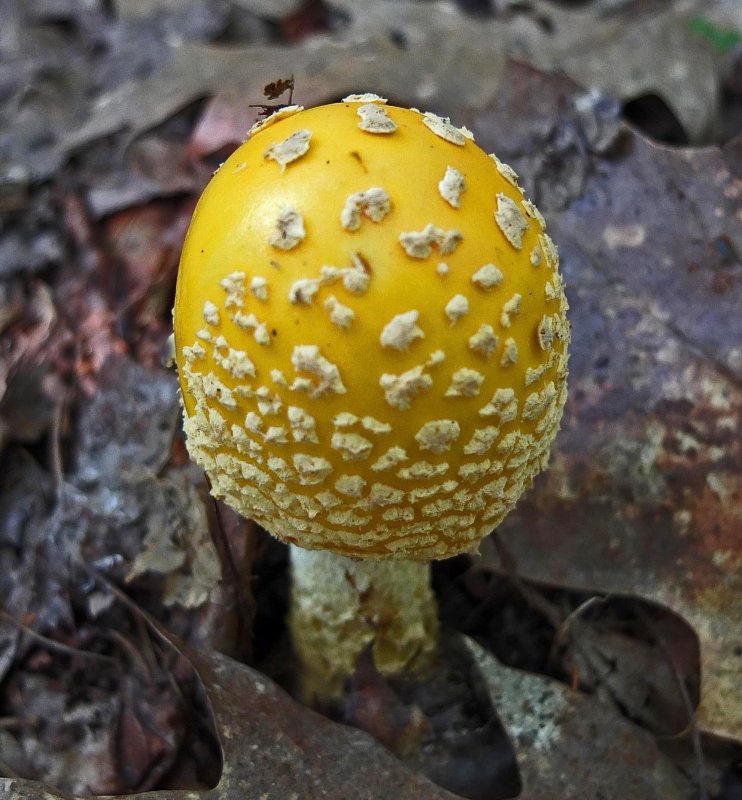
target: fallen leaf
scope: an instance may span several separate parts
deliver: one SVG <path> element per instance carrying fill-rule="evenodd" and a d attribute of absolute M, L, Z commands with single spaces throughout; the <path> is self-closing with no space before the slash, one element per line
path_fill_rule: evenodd
<path fill-rule="evenodd" d="M 580 139 L 581 123 L 572 109 L 577 90 L 562 78 L 534 75 L 529 69 L 512 63 L 496 103 L 478 119 L 474 129 L 481 144 L 514 165 L 548 220 L 562 258 L 573 327 L 570 397 L 549 470 L 499 529 L 521 575 L 530 579 L 587 590 L 637 595 L 669 607 L 692 625 L 700 640 L 702 685 L 698 722 L 705 731 L 742 739 L 742 707 L 738 690 L 742 664 L 742 528 L 739 521 L 742 490 L 742 441 L 738 434 L 742 405 L 742 315 L 742 219 L 740 215 L 742 138 L 720 149 L 673 149 L 658 147 L 625 127 L 615 148 L 603 154 L 572 150 L 573 163 L 581 164 L 581 181 L 565 194 L 555 195 L 547 186 L 560 175 L 548 157 L 559 141 Z"/>
<path fill-rule="evenodd" d="M 491 800 L 517 796 L 520 786 L 515 756 L 507 735 L 500 723 L 478 669 L 458 636 L 443 633 L 436 667 L 422 675 L 385 678 L 376 671 L 370 648 L 360 655 L 345 695 L 342 721 L 369 732 L 402 760 L 404 764 L 455 794 L 474 800 Z"/>
<path fill-rule="evenodd" d="M 681 12 L 674 8 L 638 14 L 599 16 L 589 10 L 563 9 L 542 0 L 533 2 L 530 13 L 484 19 L 472 18 L 444 4 L 402 4 L 389 0 L 360 5 L 352 0 L 338 0 L 332 6 L 348 15 L 348 25 L 340 33 L 314 36 L 293 47 L 216 47 L 185 42 L 173 48 L 173 63 L 144 81 L 128 82 L 100 96 L 86 123 L 69 131 L 59 145 L 65 153 L 99 137 L 126 129 L 132 138 L 169 118 L 174 112 L 199 98 L 235 87 L 251 102 L 260 102 L 264 83 L 284 75 L 296 75 L 295 101 L 308 105 L 367 88 L 414 105 L 432 106 L 462 123 L 491 100 L 500 82 L 506 52 L 545 70 L 562 71 L 587 86 L 596 86 L 625 100 L 651 92 L 660 94 L 680 120 L 694 142 L 708 136 L 718 110 L 718 70 L 710 43 L 694 32 L 688 22 L 700 8 L 707 10 L 723 0 L 694 0 Z"/>
<path fill-rule="evenodd" d="M 105 228 L 108 235 L 112 254 L 120 268 L 118 282 L 124 296 L 119 302 L 139 325 L 160 321 L 168 316 L 172 305 L 172 287 L 177 270 L 182 243 L 195 205 L 191 200 L 177 202 L 163 201 L 127 209 L 111 216 L 105 222 Z"/>
<path fill-rule="evenodd" d="M 82 405 L 78 422 L 75 452 L 76 477 L 89 487 L 97 483 L 113 486 L 120 476 L 132 471 L 148 472 L 152 475 L 161 470 L 167 460 L 178 419 L 177 385 L 171 375 L 160 370 L 143 368 L 124 356 L 113 356 L 106 362 L 100 378 L 99 391 L 89 400 Z"/>
<path fill-rule="evenodd" d="M 186 144 L 153 133 L 142 137 L 127 150 L 123 158 L 92 170 L 90 175 L 86 177 L 86 196 L 91 215 L 97 219 L 111 215 L 126 209 L 142 206 L 151 201 L 188 193 L 193 194 L 200 192 L 208 176 L 208 172 L 192 163 Z"/>
<path fill-rule="evenodd" d="M 240 92 L 231 87 L 218 91 L 208 103 L 191 135 L 188 149 L 190 157 L 198 159 L 223 150 L 233 150 L 243 141 L 248 131 L 260 116 L 260 108 L 249 106 Z"/>
<path fill-rule="evenodd" d="M 279 21 L 284 18 L 297 11 L 303 0 L 235 0 L 237 5 L 257 15 L 273 21 Z"/>
<path fill-rule="evenodd" d="M 176 48 L 174 63 L 144 82 L 129 82 L 100 97 L 89 119 L 66 137 L 61 145 L 65 153 L 109 133 L 126 130 L 132 138 L 162 122 L 198 97 L 211 96 L 228 87 L 236 87 L 247 102 L 262 102 L 264 84 L 281 76 L 297 75 L 297 87 L 293 102 L 309 105 L 365 88 L 422 105 L 436 98 L 436 107 L 463 123 L 470 110 L 482 107 L 496 93 L 505 50 L 496 45 L 497 37 L 486 25 L 437 5 L 423 8 L 413 4 L 381 4 L 349 7 L 350 24 L 341 34 L 316 36 L 295 47 L 256 47 L 228 48 L 184 43 Z M 399 39 L 390 35 L 390 20 L 401 38 L 415 47 L 396 43 Z"/>
<path fill-rule="evenodd" d="M 506 667 L 472 640 L 466 638 L 466 643 L 482 673 L 496 709 L 510 737 L 516 752 L 523 787 L 519 800 L 580 800 L 587 797 L 607 800 L 689 800 L 696 796 L 694 788 L 681 772 L 660 752 L 652 735 L 627 720 L 611 708 L 552 679 Z"/>
<path fill-rule="evenodd" d="M 697 695 L 698 659 L 687 655 L 682 662 L 676 652 L 670 653 L 657 642 L 649 642 L 645 640 L 650 631 L 643 631 L 644 637 L 638 638 L 632 629 L 628 634 L 612 629 L 607 625 L 584 620 L 578 617 L 570 622 L 568 634 L 570 645 L 565 656 L 565 668 L 579 680 L 580 688 L 614 705 L 633 721 L 660 736 L 670 736 L 683 734 L 690 729 L 689 713 L 693 695 Z M 690 701 L 687 707 L 678 686 L 678 680 L 684 680 Z M 672 632 L 679 636 L 679 620 Z M 667 641 L 663 634 L 662 643 Z"/>
<path fill-rule="evenodd" d="M 204 504 L 196 489 L 184 474 L 174 473 L 168 476 L 171 491 L 181 494 L 174 504 L 164 503 L 160 514 L 156 506 L 147 519 L 141 548 L 136 555 L 126 579 L 130 581 L 147 572 L 164 576 L 166 580 L 161 600 L 166 606 L 179 605 L 187 609 L 199 608 L 205 604 L 216 590 L 222 577 L 220 561 L 212 540 Z M 182 509 L 182 513 L 173 520 L 172 505 Z"/>

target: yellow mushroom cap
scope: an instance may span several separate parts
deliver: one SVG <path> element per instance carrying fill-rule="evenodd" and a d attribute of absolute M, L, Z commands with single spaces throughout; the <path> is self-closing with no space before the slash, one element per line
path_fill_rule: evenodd
<path fill-rule="evenodd" d="M 470 133 L 435 115 L 391 106 L 373 95 L 353 95 L 342 102 L 306 110 L 294 106 L 263 122 L 221 167 L 199 200 L 182 253 L 174 312 L 176 348 L 189 453 L 211 479 L 213 493 L 284 541 L 358 557 L 428 559 L 469 551 L 506 515 L 547 459 L 565 403 L 569 329 L 556 249 L 537 210 L 523 195 L 513 171 L 475 145 Z"/>

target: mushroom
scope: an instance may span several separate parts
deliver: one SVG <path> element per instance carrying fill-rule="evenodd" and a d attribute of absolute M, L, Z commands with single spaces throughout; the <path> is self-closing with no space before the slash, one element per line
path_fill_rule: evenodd
<path fill-rule="evenodd" d="M 317 702 L 338 698 L 360 652 L 371 643 L 376 665 L 386 675 L 425 668 L 435 656 L 438 638 L 437 611 L 430 584 L 430 561 L 477 550 L 479 541 L 500 523 L 546 463 L 565 403 L 569 328 L 556 248 L 536 207 L 523 196 L 514 171 L 476 146 L 470 132 L 437 115 L 388 105 L 383 98 L 366 94 L 308 110 L 293 106 L 261 122 L 216 173 L 198 202 L 182 253 L 174 312 L 176 352 L 189 453 L 210 478 L 213 494 L 290 546 L 292 573 L 290 626 L 301 669 L 301 695 Z"/>

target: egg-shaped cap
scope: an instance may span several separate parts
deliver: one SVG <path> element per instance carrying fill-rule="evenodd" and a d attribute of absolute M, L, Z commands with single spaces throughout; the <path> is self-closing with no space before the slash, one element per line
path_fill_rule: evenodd
<path fill-rule="evenodd" d="M 536 207 L 525 198 L 511 169 L 479 148 L 469 132 L 434 114 L 390 106 L 376 95 L 357 94 L 335 104 L 305 110 L 292 106 L 256 128 L 213 177 L 197 206 L 182 253 L 174 312 L 176 348 L 189 453 L 210 477 L 213 493 L 284 541 L 358 557 L 420 559 L 441 558 L 471 550 L 506 515 L 546 461 L 565 405 L 569 328 L 556 248 Z"/>

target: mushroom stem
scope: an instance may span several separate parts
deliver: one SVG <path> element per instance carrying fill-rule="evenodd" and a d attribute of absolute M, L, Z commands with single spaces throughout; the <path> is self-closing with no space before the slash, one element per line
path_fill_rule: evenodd
<path fill-rule="evenodd" d="M 437 608 L 431 585 L 429 563 L 397 560 L 378 561 L 354 559 L 328 552 L 304 549 L 291 545 L 292 597 L 290 615 L 290 628 L 299 665 L 298 693 L 306 703 L 327 702 L 342 695 L 346 679 L 353 673 L 358 656 L 372 641 L 375 665 L 385 676 L 422 670 L 432 661 L 437 650 L 438 636 Z"/>

